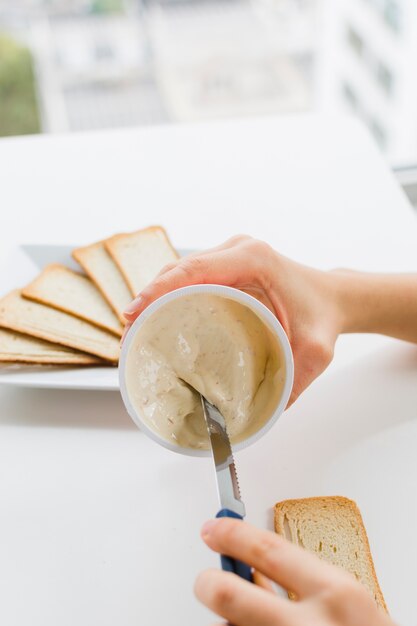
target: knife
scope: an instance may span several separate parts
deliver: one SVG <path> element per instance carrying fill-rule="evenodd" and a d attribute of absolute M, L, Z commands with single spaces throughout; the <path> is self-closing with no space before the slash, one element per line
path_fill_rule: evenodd
<path fill-rule="evenodd" d="M 243 520 L 245 515 L 245 507 L 241 498 L 239 485 L 230 441 L 227 432 L 224 418 L 217 408 L 201 395 L 202 405 L 210 440 L 217 479 L 217 487 L 221 508 L 216 517 L 228 517 Z M 253 582 L 252 571 L 248 565 L 236 559 L 225 555 L 221 555 L 221 565 L 223 570 L 234 573 L 248 581 Z"/>

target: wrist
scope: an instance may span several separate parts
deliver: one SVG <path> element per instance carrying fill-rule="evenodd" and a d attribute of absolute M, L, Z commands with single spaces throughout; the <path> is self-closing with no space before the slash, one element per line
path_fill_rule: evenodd
<path fill-rule="evenodd" d="M 344 270 L 333 270 L 327 271 L 313 270 L 314 274 L 311 276 L 315 292 L 319 295 L 319 299 L 317 303 L 319 306 L 320 316 L 328 334 L 332 337 L 333 344 L 339 335 L 348 331 L 349 315 L 348 311 L 349 307 L 349 291 L 346 279 L 343 274 Z"/>
<path fill-rule="evenodd" d="M 329 280 L 331 287 L 333 300 L 336 312 L 337 325 L 339 334 L 358 332 L 363 332 L 362 329 L 366 326 L 366 322 L 368 315 L 369 303 L 363 299 L 364 293 L 363 284 L 361 290 L 360 281 L 364 279 L 362 274 L 353 270 L 343 269 L 335 269 L 328 272 Z"/>

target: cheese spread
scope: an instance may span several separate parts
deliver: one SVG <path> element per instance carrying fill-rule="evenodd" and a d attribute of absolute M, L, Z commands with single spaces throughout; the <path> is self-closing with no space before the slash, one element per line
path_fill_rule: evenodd
<path fill-rule="evenodd" d="M 244 440 L 258 430 L 269 420 L 281 397 L 285 378 L 285 364 L 279 342 L 261 319 L 247 306 L 227 297 L 202 293 L 182 296 L 167 303 L 154 312 L 139 328 L 129 348 L 126 366 L 126 385 L 131 402 L 146 424 L 164 438 L 183 447 L 208 449 L 209 442 L 199 394 L 203 394 L 224 415 L 228 433 L 232 443 Z"/>

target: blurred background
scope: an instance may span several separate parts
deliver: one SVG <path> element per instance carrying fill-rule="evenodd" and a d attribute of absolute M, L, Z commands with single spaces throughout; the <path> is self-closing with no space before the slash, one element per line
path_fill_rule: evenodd
<path fill-rule="evenodd" d="M 83 130 L 167 123 L 183 123 L 236 116 L 281 114 L 298 112 L 349 113 L 359 117 L 367 126 L 413 202 L 417 202 L 417 0 L 0 0 L 0 136 L 40 133 L 74 132 Z"/>

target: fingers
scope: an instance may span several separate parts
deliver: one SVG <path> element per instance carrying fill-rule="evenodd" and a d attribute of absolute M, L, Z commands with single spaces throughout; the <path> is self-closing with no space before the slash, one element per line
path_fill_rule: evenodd
<path fill-rule="evenodd" d="M 188 285 L 213 283 L 234 286 L 245 285 L 253 281 L 257 284 L 261 271 L 261 262 L 257 256 L 245 253 L 245 263 L 232 247 L 222 250 L 183 259 L 162 273 L 144 289 L 125 311 L 124 315 L 131 324 L 151 302 L 171 291 Z"/>
<path fill-rule="evenodd" d="M 254 584 L 272 593 L 275 593 L 271 581 L 262 574 L 256 570 L 254 570 L 252 575 Z"/>
<path fill-rule="evenodd" d="M 207 570 L 198 576 L 195 586 L 195 593 L 198 599 L 210 609 L 224 618 L 229 622 L 241 626 L 294 626 L 294 615 L 296 608 L 287 600 L 280 598 L 233 574 L 219 570 Z"/>
<path fill-rule="evenodd" d="M 161 271 L 157 274 L 157 278 L 158 277 L 164 274 L 168 271 L 172 269 L 177 265 L 182 262 L 184 258 L 189 259 L 208 255 L 237 246 L 252 239 L 246 235 L 237 235 L 230 238 L 226 241 L 221 244 L 211 248 L 205 250 L 192 253 L 188 254 L 186 257 L 180 258 L 175 262 L 169 264 L 162 268 Z"/>
<path fill-rule="evenodd" d="M 308 552 L 290 543 L 280 536 L 265 530 L 261 530 L 241 521 L 228 519 L 209 520 L 203 527 L 201 534 L 203 539 L 209 547 L 217 552 L 222 553 L 241 560 L 247 563 L 289 591 L 295 592 L 298 597 L 302 598 L 321 591 L 334 582 L 336 576 L 342 576 L 330 566 Z"/>

